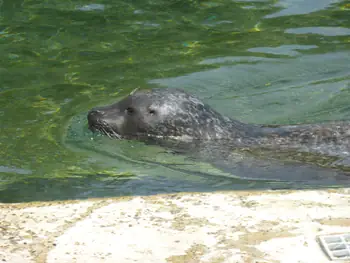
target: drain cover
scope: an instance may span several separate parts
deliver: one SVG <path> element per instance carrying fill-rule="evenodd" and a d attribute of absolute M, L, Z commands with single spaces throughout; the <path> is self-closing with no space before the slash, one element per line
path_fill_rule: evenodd
<path fill-rule="evenodd" d="M 339 234 L 327 235 L 319 236 L 318 238 L 321 245 L 324 250 L 328 256 L 331 260 L 350 260 L 350 233 L 346 233 L 344 234 Z"/>

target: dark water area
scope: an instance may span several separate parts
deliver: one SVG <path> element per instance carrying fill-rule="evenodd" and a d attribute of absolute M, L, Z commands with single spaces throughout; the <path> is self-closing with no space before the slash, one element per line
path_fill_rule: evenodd
<path fill-rule="evenodd" d="M 334 0 L 282 0 L 198 1 L 194 0 L 150 1 L 73 1 L 1 0 L 0 8 L 0 202 L 14 202 L 60 200 L 129 195 L 144 195 L 192 191 L 214 191 L 221 190 L 340 187 L 350 183 L 331 180 L 319 185 L 287 182 L 269 182 L 242 179 L 212 164 L 168 151 L 162 147 L 145 145 L 135 141 L 116 141 L 91 133 L 87 127 L 86 112 L 93 107 L 116 101 L 136 88 L 177 87 L 195 94 L 221 113 L 244 122 L 272 124 L 314 123 L 332 120 L 350 120 L 350 5 L 348 1 Z M 288 170 L 280 168 L 282 174 Z"/>

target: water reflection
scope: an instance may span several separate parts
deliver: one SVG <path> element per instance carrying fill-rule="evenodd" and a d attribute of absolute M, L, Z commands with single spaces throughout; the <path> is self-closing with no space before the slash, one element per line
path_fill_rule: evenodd
<path fill-rule="evenodd" d="M 286 33 L 295 34 L 316 34 L 326 36 L 345 36 L 350 35 L 350 30 L 349 28 L 337 27 L 303 27 L 299 28 L 292 28 L 285 30 Z"/>
<path fill-rule="evenodd" d="M 315 12 L 326 9 L 337 3 L 339 3 L 342 1 L 338 0 L 316 0 L 318 1 L 312 0 L 280 0 L 274 5 L 277 7 L 281 9 L 281 10 L 275 13 L 265 16 L 265 18 L 272 18 L 284 16 L 298 15 L 307 14 L 314 12 Z"/>
<path fill-rule="evenodd" d="M 297 56 L 302 54 L 296 50 L 307 50 L 317 48 L 317 46 L 315 45 L 281 45 L 283 46 L 273 47 L 259 47 L 248 49 L 248 51 L 253 52 L 257 52 L 273 54 L 280 55 Z"/>

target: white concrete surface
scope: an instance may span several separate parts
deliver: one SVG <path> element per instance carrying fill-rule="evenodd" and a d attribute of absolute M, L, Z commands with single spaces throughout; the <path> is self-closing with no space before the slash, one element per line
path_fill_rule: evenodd
<path fill-rule="evenodd" d="M 42 203 L 10 204 L 0 204 L 0 262 L 21 263 L 69 263 L 73 262 L 84 263 L 129 263 L 134 262 L 151 263 L 227 263 L 252 262 L 319 263 L 330 262 L 317 243 L 317 235 L 324 234 L 350 232 L 350 189 L 337 189 L 339 190 L 303 191 L 230 192 L 178 194 L 128 198 Z"/>

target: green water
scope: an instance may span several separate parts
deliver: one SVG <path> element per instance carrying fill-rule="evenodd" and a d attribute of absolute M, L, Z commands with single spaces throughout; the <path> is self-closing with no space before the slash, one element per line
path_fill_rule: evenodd
<path fill-rule="evenodd" d="M 209 164 L 194 162 L 181 155 L 172 154 L 158 147 L 146 146 L 138 142 L 113 142 L 106 138 L 90 134 L 86 126 L 86 111 L 95 106 L 110 103 L 138 87 L 145 88 L 154 86 L 180 87 L 195 94 L 224 114 L 246 122 L 283 124 L 345 119 L 350 119 L 350 5 L 347 1 L 315 0 L 205 1 L 186 0 L 104 1 L 0 0 L 0 202 L 13 202 L 50 200 L 187 191 L 209 191 L 227 189 L 255 189 L 263 186 L 251 181 L 227 179 L 222 172 Z"/>

